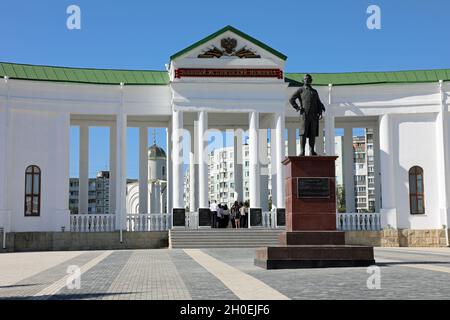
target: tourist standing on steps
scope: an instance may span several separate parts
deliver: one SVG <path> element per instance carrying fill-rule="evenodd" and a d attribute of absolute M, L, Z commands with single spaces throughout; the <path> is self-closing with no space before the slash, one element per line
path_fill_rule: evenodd
<path fill-rule="evenodd" d="M 235 202 L 232 208 L 231 209 L 231 214 L 234 224 L 234 228 L 239 229 L 240 229 L 240 222 L 241 216 L 240 207 L 238 201 L 235 201 Z"/>
<path fill-rule="evenodd" d="M 222 206 L 223 212 L 222 211 L 223 217 L 223 228 L 227 228 L 231 227 L 230 214 L 230 212 L 227 204 L 226 204 Z"/>
<path fill-rule="evenodd" d="M 218 206 L 217 208 L 217 203 L 215 200 L 211 202 L 210 207 L 210 212 L 211 224 L 211 228 L 216 228 L 217 226 L 217 214 Z"/>
<path fill-rule="evenodd" d="M 218 206 L 217 213 L 217 228 L 223 228 L 224 215 L 223 214 L 223 207 L 220 203 Z"/>
<path fill-rule="evenodd" d="M 240 208 L 241 215 L 241 219 L 240 224 L 241 228 L 248 228 L 248 212 L 249 204 L 247 200 L 245 203 L 242 203 L 241 201 L 241 210 Z"/>
<path fill-rule="evenodd" d="M 245 210 L 244 203 L 240 202 L 239 203 L 239 218 L 240 216 L 239 223 L 239 227 L 241 228 L 245 228 L 245 224 L 244 221 L 246 217 L 245 214 Z"/>
<path fill-rule="evenodd" d="M 231 206 L 230 212 L 231 226 L 232 229 L 236 228 L 236 207 L 235 209 L 237 201 Z"/>

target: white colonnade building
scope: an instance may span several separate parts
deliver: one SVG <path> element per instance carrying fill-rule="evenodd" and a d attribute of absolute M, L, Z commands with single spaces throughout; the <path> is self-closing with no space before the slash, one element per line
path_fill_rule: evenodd
<path fill-rule="evenodd" d="M 9 232 L 59 231 L 63 228 L 70 230 L 71 219 L 69 209 L 69 133 L 71 126 L 79 127 L 79 213 L 88 212 L 89 127 L 105 127 L 110 129 L 110 213 L 114 218 L 116 231 L 126 229 L 127 210 L 126 135 L 128 127 L 140 128 L 139 158 L 143 164 L 139 166 L 139 214 L 149 213 L 149 169 L 147 165 L 148 149 L 148 128 L 166 128 L 168 150 L 165 170 L 166 190 L 165 205 L 156 200 L 159 211 L 173 213 L 174 224 L 179 224 L 184 214 L 183 174 L 185 165 L 190 165 L 191 185 L 195 191 L 190 210 L 200 211 L 209 207 L 208 171 L 207 132 L 234 130 L 237 142 L 244 131 L 248 131 L 249 171 L 249 195 L 251 210 L 257 212 L 262 206 L 261 197 L 266 191 L 262 173 L 267 165 L 261 155 L 271 145 L 271 183 L 273 207 L 281 213 L 285 208 L 284 172 L 282 162 L 286 156 L 285 141 L 288 145 L 288 155 L 295 155 L 298 114 L 287 102 L 300 84 L 303 74 L 285 73 L 286 56 L 231 26 L 227 26 L 172 56 L 166 71 L 141 71 L 82 69 L 0 63 L 0 102 L 0 227 Z M 352 128 L 372 128 L 373 135 L 375 211 L 380 214 L 383 228 L 422 230 L 441 230 L 447 226 L 450 218 L 449 203 L 450 199 L 449 116 L 450 70 L 426 70 L 422 71 L 364 73 L 312 74 L 315 87 L 327 109 L 321 127 L 317 150 L 322 155 L 335 155 L 335 129 L 344 129 L 342 166 L 345 190 L 354 190 L 352 139 Z M 355 192 L 346 192 L 346 208 L 348 213 L 355 212 Z M 235 143 L 235 164 L 242 167 L 242 143 Z M 185 129 L 191 133 L 190 149 L 186 149 L 182 139 Z M 242 177 L 239 173 L 235 178 L 236 187 L 242 192 Z M 184 164 L 187 153 L 190 161 Z M 270 141 L 266 139 L 269 129 Z"/>

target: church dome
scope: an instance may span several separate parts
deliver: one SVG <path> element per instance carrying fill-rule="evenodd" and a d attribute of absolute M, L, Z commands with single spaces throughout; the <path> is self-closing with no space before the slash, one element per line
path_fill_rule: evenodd
<path fill-rule="evenodd" d="M 148 153 L 148 157 L 149 159 L 166 158 L 166 154 L 164 150 L 155 144 L 153 144 L 149 149 Z"/>

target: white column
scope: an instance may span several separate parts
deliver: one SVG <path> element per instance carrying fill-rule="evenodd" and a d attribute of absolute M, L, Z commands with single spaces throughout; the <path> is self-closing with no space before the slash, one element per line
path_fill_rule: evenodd
<path fill-rule="evenodd" d="M 325 116 L 325 149 L 327 156 L 335 156 L 335 118 L 332 105 L 333 101 L 332 100 L 332 91 L 333 87 L 332 84 L 329 84 L 328 99 L 328 105 L 326 109 Z"/>
<path fill-rule="evenodd" d="M 173 201 L 173 209 L 184 209 L 184 190 L 183 167 L 183 111 L 173 110 L 172 117 L 172 161 L 173 165 L 172 170 L 173 174 L 172 178 L 173 186 L 173 195 L 172 193 Z"/>
<path fill-rule="evenodd" d="M 195 187 L 196 181 L 195 159 L 195 156 L 193 150 L 190 150 L 189 159 L 189 208 L 190 212 L 195 212 L 197 208 L 196 207 L 196 195 L 197 191 Z"/>
<path fill-rule="evenodd" d="M 209 208 L 208 201 L 209 196 L 208 183 L 208 163 L 207 142 L 207 138 L 206 133 L 208 129 L 208 115 L 206 111 L 200 111 L 198 114 L 198 132 L 197 136 L 198 146 L 198 172 L 199 182 L 198 184 L 199 188 L 198 192 L 199 196 L 199 208 L 204 209 Z"/>
<path fill-rule="evenodd" d="M 110 145 L 109 158 L 109 168 L 110 172 L 109 185 L 109 214 L 115 214 L 116 210 L 116 179 L 117 175 L 116 170 L 116 159 L 117 155 L 116 150 L 117 141 L 116 143 L 117 135 L 117 131 L 116 124 L 110 125 L 110 134 L 109 141 Z"/>
<path fill-rule="evenodd" d="M 150 184 L 150 213 L 158 213 L 157 210 L 156 202 L 157 198 L 156 193 L 156 185 L 154 181 L 153 180 Z"/>
<path fill-rule="evenodd" d="M 161 194 L 161 186 L 159 182 L 158 182 L 154 184 L 154 191 L 155 197 L 153 198 L 154 200 L 154 212 L 157 213 L 162 213 L 162 209 L 160 206 L 161 200 L 160 202 Z"/>
<path fill-rule="evenodd" d="M 144 214 L 149 213 L 148 202 L 148 184 L 149 180 L 148 171 L 148 127 L 140 127 L 139 130 L 139 213 Z"/>
<path fill-rule="evenodd" d="M 276 173 L 277 177 L 276 181 L 277 193 L 277 201 L 276 205 L 277 209 L 285 209 L 285 185 L 284 176 L 285 178 L 284 170 L 284 166 L 282 162 L 285 158 L 285 117 L 284 113 L 277 113 L 276 116 L 276 166 L 277 170 Z"/>
<path fill-rule="evenodd" d="M 66 231 L 70 231 L 69 189 L 70 174 L 69 173 L 69 159 L 70 121 L 70 113 L 60 112 L 57 117 L 57 123 L 58 131 L 54 138 L 55 138 L 55 145 L 56 155 L 54 159 L 54 165 L 53 169 L 58 180 L 52 186 L 55 199 L 55 216 L 51 219 L 53 223 L 53 231 L 60 232 L 63 227 Z"/>
<path fill-rule="evenodd" d="M 242 202 L 244 201 L 243 180 L 243 129 L 238 129 L 234 131 L 234 162 L 233 166 L 234 170 L 234 190 L 237 195 L 237 201 Z"/>
<path fill-rule="evenodd" d="M 319 155 L 323 155 L 325 154 L 324 147 L 324 120 L 320 120 L 319 123 L 319 135 L 316 140 L 316 153 Z"/>
<path fill-rule="evenodd" d="M 269 205 L 268 201 L 269 195 L 268 185 L 269 179 L 269 170 L 268 165 L 269 161 L 268 154 L 267 131 L 267 129 L 259 129 L 259 147 L 260 145 L 259 151 L 260 173 L 260 202 L 262 211 L 265 212 L 269 211 Z"/>
<path fill-rule="evenodd" d="M 197 162 L 198 147 L 197 143 L 195 143 L 194 152 L 193 157 L 194 155 L 194 167 L 195 177 L 193 185 L 193 190 L 195 190 L 194 197 L 194 203 L 193 203 L 195 211 L 198 211 L 199 205 L 199 196 L 198 192 L 199 188 L 199 173 L 198 175 L 199 170 L 199 166 Z M 198 132 L 195 128 L 194 133 L 195 133 L 194 137 L 196 137 L 198 133 Z M 208 189 L 208 200 L 209 198 L 209 187 Z M 207 186 L 209 186 L 208 183 Z"/>
<path fill-rule="evenodd" d="M 261 205 L 260 200 L 260 168 L 258 158 L 259 152 L 259 112 L 251 112 L 249 115 L 249 182 L 250 204 L 250 208 L 260 208 Z"/>
<path fill-rule="evenodd" d="M 79 129 L 79 135 L 80 133 L 79 142 L 79 214 L 88 214 L 89 184 L 89 171 L 88 173 L 89 165 L 89 127 L 86 125 L 81 125 Z"/>
<path fill-rule="evenodd" d="M 385 114 L 380 117 L 379 128 L 380 126 L 380 154 L 379 156 L 380 160 L 382 195 L 382 204 L 381 208 L 382 228 L 389 226 L 396 229 L 397 225 L 396 197 L 395 186 L 394 156 L 394 151 L 392 139 L 394 133 L 392 132 L 391 117 L 389 114 Z"/>
<path fill-rule="evenodd" d="M 380 171 L 380 140 L 378 123 L 373 129 L 374 151 L 373 149 L 374 159 L 374 182 L 375 186 L 374 190 L 375 196 L 375 212 L 380 212 L 381 206 L 381 186 L 380 182 L 381 178 Z"/>
<path fill-rule="evenodd" d="M 345 194 L 346 212 L 351 213 L 355 212 L 355 188 L 354 175 L 353 142 L 353 128 L 349 127 L 344 128 L 343 149 L 343 175 Z"/>
<path fill-rule="evenodd" d="M 166 190 L 167 196 L 166 195 L 167 207 L 167 213 L 172 214 L 173 204 L 173 185 L 172 180 L 173 172 L 172 167 L 173 169 L 172 162 L 172 152 L 173 148 L 172 139 L 172 121 L 169 121 L 168 128 L 167 127 L 166 132 L 167 156 L 167 172 L 166 176 L 167 182 Z"/>
<path fill-rule="evenodd" d="M 198 181 L 197 176 L 198 168 L 196 156 L 199 153 L 196 153 L 196 133 L 195 135 L 196 129 L 196 125 L 189 128 L 190 140 L 189 163 L 189 208 L 191 212 L 196 212 L 198 208 L 198 187 L 197 189 Z"/>
<path fill-rule="evenodd" d="M 11 160 L 9 158 L 10 153 L 11 137 L 10 133 L 12 124 L 11 121 L 11 112 L 9 104 L 9 93 L 8 78 L 4 77 L 4 84 L 7 88 L 7 100 L 4 108 L 0 108 L 0 227 L 5 229 L 5 231 L 11 231 L 9 230 L 8 222 L 10 214 L 9 212 L 8 191 L 10 170 L 9 165 Z"/>
<path fill-rule="evenodd" d="M 0 188 L 0 227 L 4 227 L 3 239 L 0 239 L 3 244 L 2 248 L 6 250 L 6 232 L 14 232 L 14 217 L 11 210 L 12 204 L 10 201 L 11 195 L 10 182 L 14 181 L 14 177 L 12 175 L 13 166 L 14 166 L 12 154 L 13 148 L 13 124 L 12 126 L 13 117 L 10 102 L 10 92 L 11 80 L 5 76 L 4 79 L 4 83 L 6 87 L 6 101 L 4 111 L 0 110 Z"/>
<path fill-rule="evenodd" d="M 126 230 L 126 183 L 127 179 L 126 174 L 126 144 L 127 122 L 127 116 L 121 109 L 117 116 L 116 144 L 116 174 L 117 172 L 116 181 L 116 229 Z"/>
<path fill-rule="evenodd" d="M 160 200 L 159 198 L 161 213 L 166 213 L 165 208 L 165 198 L 163 190 L 164 192 L 164 184 L 160 184 L 160 191 L 161 189 L 160 196 Z M 167 189 L 165 189 L 165 192 L 167 192 Z"/>
<path fill-rule="evenodd" d="M 277 206 L 277 169 L 277 164 L 278 158 L 277 154 L 276 129 L 276 115 L 274 115 L 273 124 L 271 129 L 270 138 L 270 143 L 271 147 L 270 150 L 270 154 L 271 182 L 272 204 L 272 208 L 278 207 Z"/>
<path fill-rule="evenodd" d="M 297 129 L 295 128 L 289 128 L 287 129 L 288 133 L 288 155 L 291 156 L 296 156 L 298 155 L 297 150 Z"/>
<path fill-rule="evenodd" d="M 332 115 L 332 110 L 328 109 L 326 114 L 325 117 L 325 147 L 326 155 L 329 156 L 334 156 L 335 154 L 335 119 L 333 113 Z"/>

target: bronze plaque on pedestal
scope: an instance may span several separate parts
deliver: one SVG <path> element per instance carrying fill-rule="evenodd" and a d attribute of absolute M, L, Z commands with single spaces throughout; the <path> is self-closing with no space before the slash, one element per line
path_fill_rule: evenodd
<path fill-rule="evenodd" d="M 331 193 L 330 192 L 330 183 L 329 178 L 297 178 L 297 198 L 330 198 Z"/>

